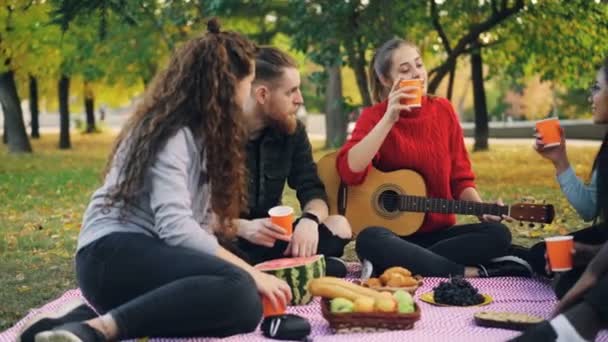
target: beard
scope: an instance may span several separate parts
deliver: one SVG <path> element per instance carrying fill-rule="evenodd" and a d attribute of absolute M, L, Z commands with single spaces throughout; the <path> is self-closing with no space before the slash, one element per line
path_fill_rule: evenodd
<path fill-rule="evenodd" d="M 291 113 L 286 115 L 284 114 L 279 114 L 275 116 L 271 115 L 269 119 L 270 121 L 270 125 L 278 130 L 283 133 L 288 135 L 292 135 L 296 131 L 297 125 L 297 117 L 295 113 Z"/>

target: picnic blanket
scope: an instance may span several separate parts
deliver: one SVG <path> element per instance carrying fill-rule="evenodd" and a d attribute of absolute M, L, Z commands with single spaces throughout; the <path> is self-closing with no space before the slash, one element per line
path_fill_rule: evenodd
<path fill-rule="evenodd" d="M 474 324 L 473 317 L 475 312 L 486 310 L 522 312 L 548 318 L 557 301 L 549 284 L 545 281 L 538 279 L 503 277 L 502 278 L 470 279 L 471 283 L 483 293 L 491 294 L 495 302 L 482 307 L 459 308 L 455 307 L 440 307 L 417 301 L 421 308 L 421 320 L 417 322 L 412 330 L 375 333 L 341 334 L 333 334 L 320 312 L 319 302 L 317 298 L 308 305 L 288 308 L 288 312 L 300 315 L 308 319 L 313 329 L 309 338 L 313 341 L 360 341 L 364 342 L 385 341 L 456 341 L 470 342 L 479 341 L 505 341 L 518 335 L 518 331 L 479 327 Z M 53 311 L 72 298 L 82 296 L 78 289 L 68 291 L 57 299 L 39 308 L 31 310 L 29 314 L 11 328 L 0 334 L 0 342 L 14 342 L 21 326 L 32 316 L 40 312 Z M 236 342 L 267 341 L 258 328 L 254 333 L 233 336 L 221 340 Z M 425 278 L 424 283 L 415 296 L 416 299 L 423 293 L 430 291 L 446 278 Z M 149 340 L 157 342 L 181 341 L 217 341 L 221 339 L 200 338 L 180 339 L 159 338 Z M 359 265 L 352 262 L 349 266 L 349 278 L 357 278 L 360 273 Z M 608 341 L 608 331 L 602 331 L 596 341 Z"/>

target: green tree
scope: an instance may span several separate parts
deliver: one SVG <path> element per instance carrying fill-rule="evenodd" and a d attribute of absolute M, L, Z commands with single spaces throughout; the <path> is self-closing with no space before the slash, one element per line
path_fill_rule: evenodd
<path fill-rule="evenodd" d="M 587 88 L 595 76 L 595 72 L 606 55 L 605 47 L 608 42 L 608 7 L 606 3 L 600 3 L 596 1 L 576 0 L 568 1 L 546 0 L 534 5 L 529 5 L 519 15 L 517 20 L 511 22 L 498 33 L 502 42 L 499 49 L 491 49 L 486 52 L 492 62 L 489 66 L 490 75 L 507 78 L 516 84 L 535 74 L 541 75 L 541 80 L 551 80 L 570 88 L 578 90 Z"/>

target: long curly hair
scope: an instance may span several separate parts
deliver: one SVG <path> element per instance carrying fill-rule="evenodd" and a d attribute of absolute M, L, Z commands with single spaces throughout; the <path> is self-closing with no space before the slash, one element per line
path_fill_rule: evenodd
<path fill-rule="evenodd" d="M 145 93 L 143 100 L 121 131 L 116 141 L 105 169 L 106 175 L 119 149 L 124 160 L 120 173 L 123 177 L 108 197 L 110 204 L 120 203 L 123 209 L 133 202 L 143 185 L 146 172 L 153 162 L 157 154 L 171 136 L 184 127 L 190 128 L 194 135 L 202 139 L 211 189 L 211 208 L 218 215 L 219 227 L 215 227 L 217 235 L 228 236 L 234 234 L 232 219 L 237 218 L 242 207 L 246 207 L 244 148 L 246 137 L 242 108 L 235 100 L 237 82 L 254 72 L 255 45 L 237 33 L 220 31 L 217 19 L 213 18 L 208 23 L 208 34 L 187 41 L 174 53 L 166 69 L 157 74 Z M 124 152 L 121 144 L 126 141 Z"/>

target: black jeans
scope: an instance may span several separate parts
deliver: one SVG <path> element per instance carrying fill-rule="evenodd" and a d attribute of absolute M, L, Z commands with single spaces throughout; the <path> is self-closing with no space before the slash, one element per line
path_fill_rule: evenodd
<path fill-rule="evenodd" d="M 237 244 L 237 251 L 233 251 L 253 265 L 262 262 L 279 258 L 286 258 L 283 254 L 288 246 L 287 242 L 277 239 L 273 247 L 268 247 L 254 244 L 245 239 L 239 238 Z M 351 240 L 343 239 L 333 234 L 324 224 L 320 224 L 318 228 L 319 232 L 319 238 L 317 254 L 322 254 L 327 257 L 341 257 L 343 253 L 345 245 Z M 297 220 L 294 224 L 294 228 L 297 227 Z"/>
<path fill-rule="evenodd" d="M 585 294 L 583 300 L 591 306 L 594 310 L 603 324 L 604 328 L 608 325 L 608 274 L 604 274 L 598 281 L 598 283 Z"/>
<path fill-rule="evenodd" d="M 587 244 L 598 245 L 605 243 L 608 239 L 608 223 L 602 223 L 568 234 L 573 236 L 574 241 Z M 559 275 L 554 284 L 557 297 L 562 298 L 565 294 L 574 284 L 580 277 L 584 271 L 586 266 L 581 267 L 576 267 L 569 271 Z M 545 256 L 546 248 L 544 241 L 540 241 L 531 247 L 528 261 L 536 273 L 547 276 L 545 268 L 546 262 Z"/>
<path fill-rule="evenodd" d="M 253 331 L 261 320 L 262 308 L 260 297 L 253 279 L 243 270 L 215 256 L 179 247 L 170 246 L 157 239 L 140 234 L 128 233 L 114 233 L 98 240 L 80 250 L 76 257 L 76 271 L 79 284 L 85 297 L 99 313 L 111 313 L 118 326 L 120 340 L 147 336 L 156 337 L 225 336 Z"/>
<path fill-rule="evenodd" d="M 507 254 L 511 241 L 511 234 L 507 227 L 499 223 L 479 223 L 455 226 L 439 231 L 402 237 L 383 227 L 369 227 L 360 232 L 356 241 L 356 251 L 360 259 L 366 259 L 374 265 L 374 273 L 380 274 L 386 269 L 393 266 L 400 266 L 408 268 L 412 273 L 424 276 L 447 277 L 457 275 L 463 275 L 465 266 L 471 266 L 485 263 L 492 259 Z"/>

